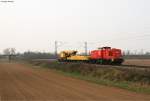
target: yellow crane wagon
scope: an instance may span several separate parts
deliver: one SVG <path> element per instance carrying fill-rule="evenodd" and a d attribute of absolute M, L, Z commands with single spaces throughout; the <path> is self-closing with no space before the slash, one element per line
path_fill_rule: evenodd
<path fill-rule="evenodd" d="M 59 55 L 59 59 L 57 60 L 62 61 L 72 61 L 76 62 L 81 61 L 85 61 L 85 62 L 89 61 L 89 56 L 79 55 L 77 55 L 77 51 L 73 50 L 69 50 L 67 51 L 61 51 Z"/>

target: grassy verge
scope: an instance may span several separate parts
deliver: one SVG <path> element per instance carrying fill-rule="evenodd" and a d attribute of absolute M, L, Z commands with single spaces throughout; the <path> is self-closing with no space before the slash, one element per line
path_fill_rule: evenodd
<path fill-rule="evenodd" d="M 97 66 L 83 64 L 75 63 L 60 63 L 54 62 L 52 63 L 32 62 L 32 64 L 42 67 L 51 69 L 64 75 L 69 76 L 76 78 L 77 78 L 91 82 L 98 84 L 104 85 L 107 86 L 119 87 L 120 88 L 125 89 L 136 92 L 141 93 L 143 93 L 150 94 L 150 71 L 146 71 L 130 70 L 113 68 L 109 67 L 105 68 L 101 66 L 99 67 L 95 67 Z"/>
<path fill-rule="evenodd" d="M 117 88 L 125 89 L 131 91 L 138 92 L 136 93 L 141 93 L 150 94 L 150 87 L 144 87 L 137 84 L 135 84 L 131 82 L 116 82 L 108 80 L 100 79 L 94 77 L 88 76 L 84 76 L 80 74 L 76 73 L 72 73 L 60 71 L 57 70 L 56 72 L 60 73 L 66 76 L 71 76 L 69 77 L 77 78 L 83 80 L 84 80 L 98 84 L 108 86 L 119 87 Z"/>

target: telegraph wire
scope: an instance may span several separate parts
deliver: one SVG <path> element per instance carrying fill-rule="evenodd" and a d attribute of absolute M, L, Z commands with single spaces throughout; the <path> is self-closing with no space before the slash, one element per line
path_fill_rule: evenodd
<path fill-rule="evenodd" d="M 143 41 L 143 38 L 148 37 L 150 37 L 150 34 L 146 34 L 142 35 L 129 37 L 116 38 L 116 39 L 105 40 L 100 42 L 90 42 L 84 41 L 86 42 L 81 42 L 79 43 L 80 42 L 76 43 L 79 45 L 77 47 L 79 48 L 84 47 L 85 53 L 86 56 L 88 51 L 88 46 L 94 46 L 94 48 L 96 44 L 104 43 L 105 41 L 105 43 L 108 42 L 121 41 L 133 40 L 137 40 L 138 38 L 138 40 L 142 39 Z M 55 42 L 55 55 L 57 55 L 58 48 L 63 46 L 64 44 L 68 44 L 68 42 L 56 41 Z M 73 45 L 68 45 L 71 46 Z M 84 43 L 84 45 L 82 44 Z"/>

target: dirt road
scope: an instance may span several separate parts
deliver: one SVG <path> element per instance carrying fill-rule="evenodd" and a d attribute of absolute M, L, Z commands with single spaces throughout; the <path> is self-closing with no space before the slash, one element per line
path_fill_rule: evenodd
<path fill-rule="evenodd" d="M 72 77 L 67 77 L 57 73 L 51 70 L 30 68 L 30 66 L 16 63 L 0 63 L 0 101 L 17 101 L 15 100 L 22 101 L 72 101 L 150 101 L 150 95 L 139 94 L 132 92 L 131 92 L 124 90 L 111 87 L 107 87 L 95 84 L 80 80 L 71 78 Z"/>

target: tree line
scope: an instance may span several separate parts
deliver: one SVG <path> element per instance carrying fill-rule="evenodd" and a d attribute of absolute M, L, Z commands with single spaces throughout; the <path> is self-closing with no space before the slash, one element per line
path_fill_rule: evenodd
<path fill-rule="evenodd" d="M 53 53 L 43 52 L 39 52 L 27 51 L 23 53 L 17 53 L 15 48 L 8 48 L 3 50 L 3 54 L 0 55 L 0 58 L 3 59 L 5 59 L 3 58 L 10 60 L 8 61 L 15 60 L 27 60 L 42 59 L 57 59 L 57 56 Z M 126 51 L 126 53 L 123 52 L 123 53 L 124 58 L 128 58 L 131 59 L 129 58 L 133 59 L 131 58 L 135 59 L 133 58 L 138 59 L 150 59 L 150 52 L 146 52 L 141 54 L 136 54 L 138 53 L 135 54 L 129 51 Z"/>

